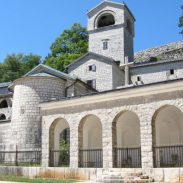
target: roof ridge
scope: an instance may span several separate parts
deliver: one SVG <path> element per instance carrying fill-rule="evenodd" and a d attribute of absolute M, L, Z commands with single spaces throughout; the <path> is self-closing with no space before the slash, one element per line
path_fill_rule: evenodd
<path fill-rule="evenodd" d="M 107 57 L 103 55 L 97 53 L 91 52 L 90 51 L 88 52 L 74 61 L 67 66 L 68 67 L 69 67 L 82 59 L 88 55 L 92 55 L 103 58 L 104 59 L 109 60 L 113 62 L 115 62 L 115 60 L 109 57 Z"/>
<path fill-rule="evenodd" d="M 33 73 L 37 71 L 38 70 L 39 72 L 39 69 L 45 69 L 46 71 L 46 69 L 50 71 L 51 73 L 52 71 L 54 75 L 54 72 L 56 76 L 59 77 L 66 79 L 74 80 L 74 78 L 70 76 L 70 75 L 63 72 L 55 69 L 51 67 L 41 63 L 41 64 L 38 65 L 30 71 L 24 75 L 24 77 L 29 76 Z"/>
<path fill-rule="evenodd" d="M 87 11 L 87 14 L 91 13 L 91 12 L 99 6 L 103 4 L 104 3 L 110 3 L 118 5 L 120 5 L 124 6 L 125 5 L 123 1 L 122 3 L 108 0 L 103 0 L 102 2 L 98 4 L 93 8 Z"/>

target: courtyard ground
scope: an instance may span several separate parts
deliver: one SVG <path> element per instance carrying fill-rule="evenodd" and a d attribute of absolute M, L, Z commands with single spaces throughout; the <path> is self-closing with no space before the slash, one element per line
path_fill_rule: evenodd
<path fill-rule="evenodd" d="M 24 183 L 75 183 L 79 181 L 73 180 L 64 180 L 48 179 L 32 178 L 31 179 L 26 177 L 16 176 L 4 175 L 0 175 L 0 183 L 15 183 L 19 182 Z"/>

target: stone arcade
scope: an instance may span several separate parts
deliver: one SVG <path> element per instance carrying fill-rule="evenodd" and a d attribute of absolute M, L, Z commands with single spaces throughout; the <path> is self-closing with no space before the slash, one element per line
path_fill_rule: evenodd
<path fill-rule="evenodd" d="M 133 48 L 134 28 L 135 17 L 125 4 L 108 1 L 104 1 L 88 12 L 89 52 L 69 65 L 67 74 L 41 64 L 22 77 L 11 83 L 0 83 L 0 161 L 2 163 L 12 158 L 1 152 L 12 151 L 32 151 L 36 148 L 41 148 L 41 166 L 52 172 L 76 172 L 86 178 L 101 182 L 122 182 L 126 180 L 148 182 L 154 180 L 158 182 L 179 182 L 183 181 L 183 149 L 183 42 L 172 43 L 164 46 L 150 49 L 134 54 Z M 63 157 L 63 153 L 60 149 L 60 144 L 63 139 L 69 144 L 69 152 Z M 21 164 L 21 159 L 28 156 L 23 155 L 15 161 Z M 34 165 L 34 155 L 28 155 Z M 47 168 L 51 167 L 70 166 L 67 168 Z M 37 168 L 33 175 L 43 169 Z M 67 161 L 62 160 L 67 156 Z"/>

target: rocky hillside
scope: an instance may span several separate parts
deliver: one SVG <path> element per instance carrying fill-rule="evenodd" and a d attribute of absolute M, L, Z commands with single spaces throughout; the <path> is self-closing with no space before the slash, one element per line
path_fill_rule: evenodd
<path fill-rule="evenodd" d="M 176 60 L 182 58 L 183 58 L 183 41 L 178 42 L 172 43 L 169 44 L 157 47 L 148 49 L 135 53 L 135 62 L 137 63 L 153 61 L 170 60 Z"/>

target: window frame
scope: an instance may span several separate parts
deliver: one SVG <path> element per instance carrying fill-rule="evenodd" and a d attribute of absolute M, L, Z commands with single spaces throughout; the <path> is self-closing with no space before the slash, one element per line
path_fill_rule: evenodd
<path fill-rule="evenodd" d="M 88 80 L 86 81 L 88 85 L 95 89 L 96 89 L 96 79 L 92 79 L 94 80 Z"/>
<path fill-rule="evenodd" d="M 96 72 L 96 65 L 94 64 L 90 65 L 89 65 L 88 69 L 90 70 L 88 71 Z"/>
<path fill-rule="evenodd" d="M 106 40 L 104 41 L 103 42 L 103 50 L 108 50 L 109 45 L 108 47 L 108 41 Z"/>

